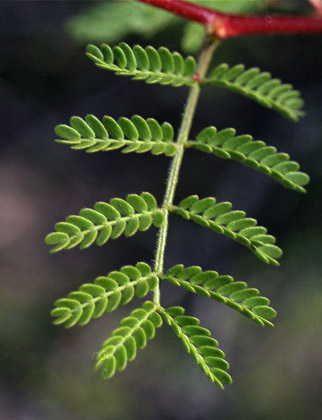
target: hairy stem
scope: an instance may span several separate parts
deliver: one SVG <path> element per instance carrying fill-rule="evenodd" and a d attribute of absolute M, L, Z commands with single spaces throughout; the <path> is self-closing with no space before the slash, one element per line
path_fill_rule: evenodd
<path fill-rule="evenodd" d="M 199 83 L 191 87 L 184 111 L 183 116 L 176 143 L 177 149 L 176 153 L 173 158 L 170 168 L 164 199 L 162 207 L 164 210 L 165 220 L 160 229 L 155 256 L 155 260 L 154 271 L 158 274 L 163 274 L 164 259 L 168 230 L 168 225 L 169 213 L 168 209 L 173 203 L 175 192 L 179 177 L 180 170 L 185 149 L 185 145 L 188 140 L 189 135 L 199 96 L 201 87 Z M 213 53 L 219 42 L 217 39 L 207 38 L 201 51 L 198 62 L 197 73 L 198 80 L 202 81 L 208 69 Z M 158 306 L 160 306 L 160 286 L 159 282 L 154 291 L 154 303 Z"/>
<path fill-rule="evenodd" d="M 199 5 L 180 0 L 138 0 L 150 5 L 164 9 L 190 20 L 198 22 L 204 25 L 207 29 L 208 34 L 212 34 L 218 38 L 222 39 L 249 34 L 286 34 L 309 33 L 322 33 L 322 18 L 318 17 L 286 15 L 239 15 L 222 13 Z M 316 6 L 321 14 L 321 4 L 320 0 L 311 0 Z"/>

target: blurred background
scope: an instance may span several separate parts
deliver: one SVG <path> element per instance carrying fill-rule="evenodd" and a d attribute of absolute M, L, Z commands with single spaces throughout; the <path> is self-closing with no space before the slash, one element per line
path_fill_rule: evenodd
<path fill-rule="evenodd" d="M 163 305 L 183 304 L 189 314 L 197 316 L 218 340 L 230 363 L 234 383 L 223 392 L 209 382 L 168 327 L 164 326 L 124 372 L 105 382 L 93 371 L 94 355 L 122 317 L 142 303 L 138 300 L 81 328 L 75 327 L 69 331 L 53 326 L 49 314 L 55 300 L 100 275 L 138 261 L 153 263 L 156 228 L 127 239 L 122 237 L 101 248 L 94 246 L 85 251 L 74 250 L 51 255 L 42 240 L 57 222 L 97 202 L 148 190 L 162 201 L 169 161 L 165 156 L 123 154 L 119 152 L 88 154 L 55 143 L 54 125 L 68 122 L 70 116 L 92 113 L 101 119 L 105 114 L 117 118 L 134 114 L 171 122 L 177 130 L 188 89 L 150 85 L 119 77 L 97 68 L 84 56 L 85 44 L 95 42 L 164 45 L 171 49 L 195 54 L 203 29 L 171 15 L 131 1 L 99 2 L 75 1 L 0 1 L 0 95 L 1 99 L 0 220 L 0 418 L 19 420 L 121 420 L 151 419 L 160 420 L 268 420 L 322 420 L 322 342 L 321 329 L 322 307 L 321 211 L 322 153 L 322 106 L 322 36 L 289 36 L 245 37 L 223 42 L 215 55 L 214 64 L 224 62 L 257 66 L 301 90 L 306 103 L 307 116 L 295 124 L 247 99 L 219 88 L 209 87 L 202 93 L 192 131 L 192 137 L 209 124 L 220 129 L 231 126 L 290 154 L 312 178 L 306 196 L 286 189 L 274 181 L 235 162 L 229 162 L 192 150 L 186 152 L 175 202 L 195 192 L 201 197 L 213 195 L 219 200 L 232 201 L 235 209 L 243 209 L 276 236 L 284 252 L 280 268 L 266 266 L 245 248 L 200 227 L 173 216 L 171 221 L 165 268 L 180 263 L 214 269 L 260 289 L 278 312 L 275 329 L 261 328 L 239 314 L 219 304 L 168 285 L 162 286 Z M 244 13 L 272 11 L 295 13 L 310 12 L 307 1 L 214 0 L 202 3 L 225 10 Z"/>

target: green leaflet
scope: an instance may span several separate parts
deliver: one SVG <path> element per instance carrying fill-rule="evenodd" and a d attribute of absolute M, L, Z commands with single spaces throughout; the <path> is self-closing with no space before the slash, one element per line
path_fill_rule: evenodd
<path fill-rule="evenodd" d="M 299 91 L 293 89 L 293 86 L 289 84 L 284 84 L 278 79 L 272 79 L 271 74 L 267 72 L 262 72 L 257 68 L 251 68 L 246 70 L 242 64 L 231 67 L 227 64 L 219 64 L 203 82 L 207 84 L 215 85 L 227 88 L 256 101 L 265 107 L 272 108 L 284 116 L 294 121 L 298 121 L 299 117 L 305 115 L 301 109 L 304 103 Z"/>
<path fill-rule="evenodd" d="M 131 76 L 133 80 L 143 80 L 147 83 L 152 84 L 158 83 L 164 85 L 171 85 L 175 87 L 184 85 L 191 86 L 197 83 L 192 78 L 196 68 L 196 63 L 193 57 L 189 56 L 184 59 L 178 52 L 170 52 L 166 47 L 160 47 L 157 51 L 153 46 L 142 47 L 137 45 L 132 48 L 124 42 L 112 48 L 106 44 L 102 44 L 100 48 L 93 45 L 88 45 L 86 55 L 99 67 L 108 70 L 113 71 L 116 75 Z"/>
<path fill-rule="evenodd" d="M 201 267 L 195 266 L 185 267 L 182 265 L 176 265 L 169 270 L 162 278 L 167 281 L 177 286 L 183 287 L 190 292 L 196 293 L 222 303 L 235 310 L 262 326 L 268 325 L 275 326 L 269 321 L 276 316 L 275 310 L 269 306 L 270 300 L 259 295 L 259 290 L 252 288 L 248 288 L 246 282 L 236 282 L 231 276 L 225 275 L 220 275 L 215 271 L 202 271 Z"/>
<path fill-rule="evenodd" d="M 134 235 L 137 231 L 144 231 L 150 228 L 151 224 L 159 228 L 164 222 L 163 210 L 157 208 L 157 204 L 155 199 L 150 193 L 144 192 L 139 196 L 135 194 L 128 195 L 125 200 L 117 198 L 111 199 L 109 203 L 99 202 L 95 204 L 94 209 L 85 208 L 80 211 L 78 215 L 72 215 L 67 217 L 65 222 L 60 222 L 55 225 L 56 232 L 51 233 L 46 236 L 45 241 L 46 245 L 55 245 L 51 250 L 52 253 L 65 249 L 70 249 L 80 244 L 80 249 L 84 249 L 95 243 L 100 246 L 104 244 L 110 239 L 116 239 L 121 235 L 130 236 Z"/>
<path fill-rule="evenodd" d="M 210 331 L 203 327 L 199 326 L 199 319 L 191 316 L 185 316 L 184 314 L 185 310 L 181 307 L 172 307 L 162 311 L 162 314 L 165 320 L 173 329 L 175 333 L 181 340 L 187 352 L 190 353 L 200 368 L 210 380 L 218 386 L 223 389 L 225 384 L 231 384 L 232 380 L 229 374 L 226 372 L 230 365 L 224 359 L 225 355 L 223 351 L 218 348 L 218 342 L 209 335 L 211 335 Z"/>
<path fill-rule="evenodd" d="M 257 225 L 257 220 L 250 218 L 246 218 L 245 212 L 236 210 L 231 210 L 232 204 L 228 202 L 222 202 L 216 203 L 216 199 L 212 197 L 201 199 L 196 195 L 188 197 L 180 202 L 178 206 L 174 206 L 168 210 L 183 217 L 188 220 L 192 220 L 201 225 L 209 228 L 218 233 L 223 234 L 249 248 L 256 256 L 267 264 L 271 263 L 277 266 L 280 264 L 275 260 L 282 256 L 282 250 L 274 244 L 276 240 L 273 236 L 267 234 L 267 229 Z"/>
<path fill-rule="evenodd" d="M 309 183 L 309 175 L 299 171 L 299 163 L 289 160 L 290 156 L 285 153 L 278 153 L 275 147 L 268 146 L 262 141 L 254 141 L 252 136 L 248 135 L 244 135 L 236 136 L 236 131 L 231 128 L 218 131 L 215 127 L 207 127 L 199 133 L 195 141 L 188 142 L 187 147 L 194 148 L 207 153 L 211 153 L 221 158 L 235 160 L 271 177 L 284 186 L 299 192 L 307 192 L 303 186 Z"/>
<path fill-rule="evenodd" d="M 184 28 L 183 35 L 181 41 L 182 50 L 189 53 L 193 53 L 200 50 L 202 44 L 205 37 L 206 31 L 205 27 L 203 25 L 196 22 L 188 22 Z"/>
<path fill-rule="evenodd" d="M 75 116 L 70 118 L 70 126 L 62 124 L 57 126 L 55 129 L 56 134 L 64 139 L 57 139 L 56 142 L 63 144 L 70 145 L 72 150 L 86 150 L 87 153 L 93 153 L 101 151 L 109 151 L 122 148 L 122 153 L 128 153 L 132 152 L 139 153 L 151 152 L 154 155 L 164 154 L 167 156 L 173 156 L 177 150 L 174 142 L 173 144 L 173 129 L 170 123 L 165 122 L 160 124 L 153 118 L 144 119 L 137 115 L 133 115 L 130 119 L 122 117 L 116 122 L 111 116 L 104 116 L 101 121 L 92 115 L 87 115 L 84 119 Z"/>
<path fill-rule="evenodd" d="M 142 298 L 150 291 L 156 287 L 158 280 L 156 275 L 151 270 L 151 266 L 141 262 L 133 266 L 124 266 L 118 271 L 112 271 L 106 276 L 97 277 L 92 284 L 82 284 L 77 291 L 69 293 L 66 298 L 60 299 L 55 302 L 55 308 L 51 311 L 51 315 L 56 318 L 53 324 L 58 325 L 65 323 L 65 327 L 69 328 L 75 325 L 84 326 L 92 319 L 96 319 L 102 316 L 106 312 L 114 311 L 120 304 L 124 305 L 130 302 L 136 294 L 137 297 Z"/>
<path fill-rule="evenodd" d="M 162 325 L 162 319 L 158 313 L 155 306 L 152 302 L 146 301 L 142 307 L 131 312 L 130 316 L 123 319 L 120 323 L 120 327 L 113 331 L 109 339 L 104 342 L 102 348 L 97 357 L 96 369 L 101 369 L 101 373 L 104 379 L 109 379 L 114 375 L 116 370 L 121 371 L 125 369 L 128 361 L 132 361 L 136 356 L 137 349 L 142 349 L 146 346 L 147 340 L 153 339 L 155 334 L 155 330 Z"/>

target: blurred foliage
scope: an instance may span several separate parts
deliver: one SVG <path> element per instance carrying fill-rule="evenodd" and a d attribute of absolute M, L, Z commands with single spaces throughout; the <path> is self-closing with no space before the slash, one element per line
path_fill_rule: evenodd
<path fill-rule="evenodd" d="M 83 12 L 68 19 L 66 24 L 67 29 L 74 38 L 82 43 L 90 41 L 105 41 L 111 43 L 115 43 L 123 39 L 130 34 L 134 34 L 148 38 L 167 28 L 170 24 L 178 23 L 179 18 L 165 11 L 150 7 L 144 4 L 132 0 L 126 1 L 119 0 L 112 2 L 96 3 L 83 11 Z"/>
<path fill-rule="evenodd" d="M 116 43 L 120 41 L 124 41 L 127 36 L 132 35 L 140 36 L 148 39 L 174 26 L 183 25 L 183 31 L 181 45 L 182 49 L 187 52 L 194 52 L 198 50 L 203 39 L 204 29 L 202 25 L 193 22 L 189 22 L 166 11 L 149 6 L 138 2 L 134 0 L 122 1 L 124 0 L 116 0 L 112 2 L 95 3 L 81 13 L 70 18 L 66 24 L 67 30 L 75 40 L 81 43 L 91 42 L 99 42 Z M 219 0 L 205 0 L 205 1 L 194 2 L 216 10 L 231 13 L 244 13 L 259 12 L 265 10 L 267 3 L 265 0 L 237 0 L 233 1 Z"/>

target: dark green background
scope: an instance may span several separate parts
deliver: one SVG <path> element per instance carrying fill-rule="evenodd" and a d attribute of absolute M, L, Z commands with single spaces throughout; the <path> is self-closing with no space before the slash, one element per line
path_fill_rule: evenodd
<path fill-rule="evenodd" d="M 260 289 L 278 311 L 275 329 L 262 328 L 228 308 L 168 285 L 161 288 L 164 305 L 182 304 L 189 314 L 198 316 L 218 340 L 230 363 L 234 384 L 221 391 L 208 381 L 168 327 L 164 326 L 128 368 L 108 382 L 92 371 L 95 353 L 122 317 L 142 303 L 138 300 L 82 328 L 76 327 L 68 331 L 52 325 L 49 315 L 53 301 L 98 276 L 140 260 L 152 263 L 157 232 L 155 228 L 128 239 L 121 238 L 104 246 L 50 255 L 42 240 L 57 222 L 98 201 L 148 190 L 162 201 L 169 158 L 149 155 L 122 155 L 119 151 L 89 155 L 54 143 L 54 125 L 67 122 L 70 116 L 92 113 L 100 118 L 105 114 L 118 118 L 135 114 L 169 121 L 177 130 L 188 89 L 148 85 L 116 76 L 97 68 L 84 55 L 84 48 L 66 33 L 64 23 L 70 16 L 85 11 L 91 2 L 47 1 L 0 2 L 0 96 L 1 100 L 0 211 L 0 418 L 20 420 L 182 420 L 321 420 L 322 350 L 321 324 L 322 312 L 321 216 L 322 146 L 321 78 L 322 36 L 248 37 L 223 42 L 213 61 L 257 66 L 301 90 L 305 99 L 307 116 L 295 124 L 249 100 L 218 88 L 204 88 L 192 130 L 192 136 L 208 125 L 236 128 L 239 133 L 248 133 L 291 155 L 312 178 L 306 196 L 287 190 L 272 180 L 243 166 L 194 151 L 186 152 L 175 202 L 193 193 L 233 202 L 235 209 L 243 209 L 276 236 L 284 252 L 280 269 L 264 265 L 244 248 L 201 227 L 171 215 L 166 268 L 178 263 L 217 270 Z M 129 44 L 141 43 L 178 49 L 181 25 L 149 40 L 133 36 L 126 39 Z"/>

